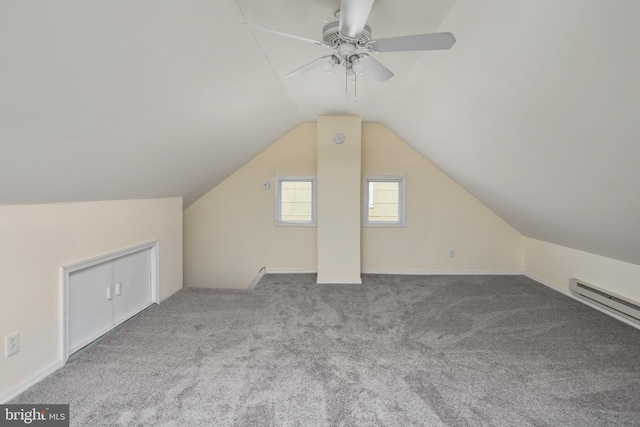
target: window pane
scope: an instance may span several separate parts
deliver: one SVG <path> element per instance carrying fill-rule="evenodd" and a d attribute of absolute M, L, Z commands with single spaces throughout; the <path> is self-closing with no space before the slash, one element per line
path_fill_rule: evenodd
<path fill-rule="evenodd" d="M 312 222 L 312 182 L 308 181 L 281 181 L 281 221 L 297 221 Z"/>
<path fill-rule="evenodd" d="M 371 222 L 399 222 L 399 196 L 400 182 L 379 182 L 371 181 L 369 184 L 369 201 L 368 220 Z"/>

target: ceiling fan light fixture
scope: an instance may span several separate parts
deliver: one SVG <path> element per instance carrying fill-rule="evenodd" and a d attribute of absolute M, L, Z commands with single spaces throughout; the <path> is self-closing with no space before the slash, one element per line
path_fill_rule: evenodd
<path fill-rule="evenodd" d="M 359 57 L 355 58 L 352 62 L 352 67 L 354 72 L 359 75 L 364 73 L 366 69 L 366 68 L 365 64 L 360 61 Z"/>
<path fill-rule="evenodd" d="M 322 64 L 322 70 L 324 74 L 331 74 L 332 70 L 333 70 L 334 66 L 340 64 L 340 60 L 336 55 L 332 55 L 327 61 Z"/>
<path fill-rule="evenodd" d="M 333 61 L 328 61 L 322 64 L 322 72 L 325 74 L 331 74 L 335 64 Z"/>

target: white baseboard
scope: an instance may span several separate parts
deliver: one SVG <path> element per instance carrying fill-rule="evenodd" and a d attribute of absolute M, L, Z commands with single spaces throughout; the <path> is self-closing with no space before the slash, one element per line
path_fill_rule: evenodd
<path fill-rule="evenodd" d="M 0 396 L 0 404 L 3 404 L 9 401 L 28 389 L 48 376 L 59 369 L 64 366 L 64 361 L 58 360 L 41 371 L 37 374 L 31 378 L 11 388 L 5 392 Z"/>
<path fill-rule="evenodd" d="M 569 297 L 570 297 L 574 298 L 569 289 L 564 289 L 557 286 L 548 281 L 530 273 L 524 271 L 523 275 L 528 278 L 535 281 L 548 287 Z"/>
<path fill-rule="evenodd" d="M 359 278 L 338 278 L 326 279 L 318 278 L 316 283 L 319 284 L 362 284 L 362 280 Z"/>
<path fill-rule="evenodd" d="M 266 268 L 266 273 L 269 274 L 317 274 L 317 270 L 313 269 L 290 269 Z"/>
<path fill-rule="evenodd" d="M 635 328 L 640 330 L 640 324 L 639 324 L 628 319 L 602 307 L 588 301 L 582 298 L 576 296 L 568 289 L 561 288 L 555 285 L 548 281 L 534 275 L 530 273 L 524 272 L 524 276 L 539 283 L 565 295 L 579 302 L 597 310 L 612 317 L 629 325 Z"/>
<path fill-rule="evenodd" d="M 362 274 L 391 274 L 417 276 L 449 275 L 464 276 L 468 275 L 507 276 L 522 276 L 522 270 L 389 270 L 373 268 L 366 268 L 361 271 Z M 317 274 L 318 270 L 302 268 L 266 268 L 267 274 Z"/>
<path fill-rule="evenodd" d="M 401 275 L 523 275 L 523 271 L 519 270 L 406 270 L 384 269 L 362 269 L 361 274 L 378 274 Z M 313 269 L 286 269 L 270 268 L 266 267 L 266 274 L 317 274 L 317 270 Z"/>
<path fill-rule="evenodd" d="M 363 269 L 362 274 L 382 274 L 405 275 L 521 275 L 524 273 L 520 270 L 398 270 L 376 269 Z"/>

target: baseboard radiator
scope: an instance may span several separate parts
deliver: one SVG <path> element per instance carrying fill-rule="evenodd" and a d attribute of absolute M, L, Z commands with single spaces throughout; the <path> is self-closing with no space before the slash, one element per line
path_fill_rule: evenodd
<path fill-rule="evenodd" d="M 597 287 L 577 279 L 573 278 L 569 280 L 570 289 L 573 295 L 586 300 L 634 322 L 640 324 L 640 304 L 623 297 Z"/>

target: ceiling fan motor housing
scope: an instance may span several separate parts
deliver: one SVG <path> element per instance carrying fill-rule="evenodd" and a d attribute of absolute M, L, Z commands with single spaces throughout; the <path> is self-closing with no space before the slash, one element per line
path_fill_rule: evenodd
<path fill-rule="evenodd" d="M 327 22 L 323 28 L 323 32 L 322 41 L 329 45 L 335 47 L 343 43 L 350 43 L 354 44 L 358 47 L 365 47 L 368 41 L 371 40 L 371 28 L 367 25 L 365 25 L 361 35 L 358 39 L 352 40 L 345 37 L 339 31 L 340 18 L 336 18 Z"/>

